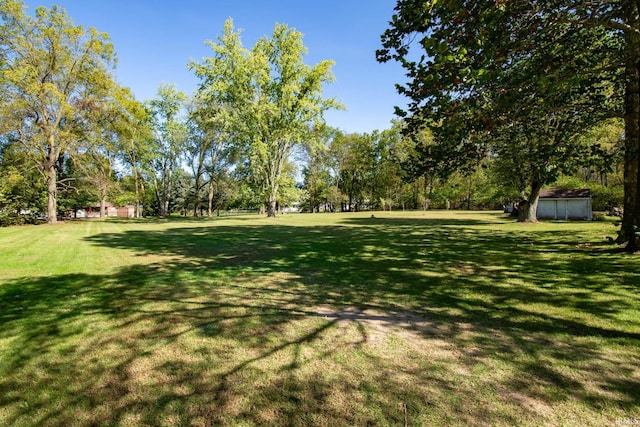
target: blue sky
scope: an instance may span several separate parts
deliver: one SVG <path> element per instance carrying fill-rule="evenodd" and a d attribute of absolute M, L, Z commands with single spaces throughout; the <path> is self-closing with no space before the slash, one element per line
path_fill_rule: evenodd
<path fill-rule="evenodd" d="M 96 28 L 110 35 L 118 54 L 117 79 L 122 85 L 130 87 L 139 101 L 154 97 L 160 83 L 174 83 L 178 89 L 190 94 L 195 90 L 198 80 L 186 67 L 191 58 L 197 60 L 212 54 L 210 48 L 204 44 L 206 40 L 214 40 L 222 33 L 224 22 L 229 17 L 233 18 L 235 27 L 243 30 L 242 41 L 246 48 L 251 48 L 259 37 L 272 34 L 276 22 L 286 24 L 302 32 L 309 52 L 305 59 L 306 64 L 313 65 L 324 59 L 333 59 L 336 63 L 333 69 L 337 81 L 325 87 L 325 96 L 335 96 L 346 105 L 348 111 L 332 111 L 325 115 L 328 124 L 348 132 L 367 132 L 389 128 L 395 105 L 403 105 L 407 102 L 395 92 L 394 83 L 404 82 L 404 73 L 397 63 L 378 64 L 375 59 L 375 50 L 380 47 L 380 35 L 387 27 L 395 5 L 394 0 L 196 0 L 25 0 L 31 11 L 38 5 L 50 7 L 54 4 L 65 8 L 75 24 Z"/>

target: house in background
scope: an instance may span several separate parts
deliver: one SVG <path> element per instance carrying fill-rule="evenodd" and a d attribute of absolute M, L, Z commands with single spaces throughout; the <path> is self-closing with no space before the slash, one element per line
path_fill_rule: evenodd
<path fill-rule="evenodd" d="M 118 207 L 109 202 L 106 202 L 105 207 L 105 213 L 106 217 L 116 217 L 133 218 L 135 214 L 135 208 L 133 205 L 129 205 L 122 207 Z M 72 213 L 70 211 L 66 216 L 70 218 L 100 218 L 100 203 L 96 203 L 96 204 L 86 207 L 78 209 Z"/>
<path fill-rule="evenodd" d="M 592 212 L 591 195 L 589 189 L 582 189 L 574 190 L 561 189 L 557 190 L 541 190 L 539 197 L 537 209 L 537 219 L 591 220 L 592 220 Z"/>

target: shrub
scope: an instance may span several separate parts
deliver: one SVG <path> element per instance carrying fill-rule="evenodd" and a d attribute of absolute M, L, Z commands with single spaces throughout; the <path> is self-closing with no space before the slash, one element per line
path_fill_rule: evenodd
<path fill-rule="evenodd" d="M 17 225 L 33 224 L 37 224 L 42 222 L 36 215 L 32 214 L 21 215 L 17 214 L 12 214 L 5 212 L 0 212 L 0 227 L 5 227 Z"/>
<path fill-rule="evenodd" d="M 623 188 L 620 186 L 614 186 L 608 187 L 601 185 L 591 185 L 592 207 L 595 210 L 602 211 L 614 206 L 622 206 L 623 202 Z"/>

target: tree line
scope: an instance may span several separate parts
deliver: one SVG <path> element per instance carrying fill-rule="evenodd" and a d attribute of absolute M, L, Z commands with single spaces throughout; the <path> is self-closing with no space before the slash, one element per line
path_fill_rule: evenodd
<path fill-rule="evenodd" d="M 245 49 L 231 20 L 226 21 L 223 35 L 210 44 L 212 56 L 188 65 L 201 81 L 195 94 L 189 97 L 170 84 L 160 87 L 156 98 L 143 103 L 136 100 L 128 89 L 120 86 L 114 77 L 115 50 L 107 34 L 75 25 L 61 7 L 37 8 L 33 16 L 28 14 L 24 2 L 17 0 L 3 0 L 0 4 L 0 62 L 2 167 L 12 171 L 20 183 L 4 178 L 3 211 L 40 212 L 46 198 L 46 218 L 49 223 L 57 222 L 60 196 L 70 205 L 82 204 L 84 198 L 98 197 L 104 207 L 107 197 L 112 197 L 117 183 L 133 192 L 129 202 L 153 214 L 167 215 L 187 201 L 178 202 L 177 192 L 182 191 L 182 199 L 190 199 L 195 215 L 199 212 L 201 192 L 207 192 L 209 215 L 216 205 L 228 203 L 224 188 L 231 175 L 243 177 L 244 189 L 254 193 L 245 197 L 264 201 L 269 216 L 275 216 L 278 198 L 286 191 L 292 153 L 297 147 L 312 144 L 324 127 L 323 114 L 327 109 L 342 107 L 337 100 L 322 98 L 323 85 L 333 80 L 332 61 L 323 61 L 311 67 L 302 61 L 306 52 L 301 32 L 278 23 L 271 37 L 262 37 L 252 49 Z M 187 173 L 191 182 L 188 196 L 182 187 Z M 190 174 L 184 170 L 185 164 L 192 168 Z M 127 176 L 115 177 L 124 170 Z"/>
<path fill-rule="evenodd" d="M 397 108 L 399 119 L 382 131 L 348 134 L 327 126 L 322 118 L 326 110 L 344 108 L 337 99 L 322 97 L 322 88 L 333 81 L 332 60 L 309 66 L 303 61 L 306 50 L 299 31 L 281 24 L 250 48 L 245 48 L 232 20 L 226 21 L 221 35 L 209 44 L 212 56 L 187 64 L 200 81 L 195 93 L 187 96 L 172 85 L 162 85 L 153 99 L 140 102 L 114 79 L 115 49 L 106 33 L 75 25 L 62 8 L 37 8 L 32 17 L 20 0 L 0 0 L 0 86 L 2 99 L 0 125 L 0 218 L 10 222 L 41 216 L 54 224 L 60 214 L 100 202 L 102 215 L 107 201 L 135 206 L 135 215 L 211 215 L 229 208 L 263 209 L 272 217 L 285 206 L 295 204 L 308 212 L 377 209 L 471 208 L 492 209 L 520 200 L 521 220 L 534 220 L 538 193 L 544 185 L 588 186 L 594 190 L 594 208 L 603 210 L 625 202 L 622 238 L 629 238 L 637 228 L 633 200 L 633 155 L 629 118 L 624 113 L 631 103 L 625 96 L 625 30 L 603 19 L 610 14 L 612 23 L 622 23 L 615 2 L 590 12 L 578 2 L 470 2 L 465 9 L 456 6 L 459 2 L 400 0 L 377 55 L 379 61 L 398 60 L 407 70 L 409 81 L 398 88 L 411 101 L 406 109 Z"/>

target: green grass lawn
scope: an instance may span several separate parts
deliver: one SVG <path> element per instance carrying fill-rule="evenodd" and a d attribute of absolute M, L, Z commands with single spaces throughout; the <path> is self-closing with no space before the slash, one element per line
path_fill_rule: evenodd
<path fill-rule="evenodd" d="M 500 213 L 444 212 L 378 214 L 290 214 L 274 219 L 246 216 L 206 220 L 121 220 L 73 222 L 52 226 L 29 226 L 0 229 L 0 425 L 168 425 L 493 425 L 640 426 L 640 258 L 623 254 L 604 242 L 617 231 L 612 222 L 558 222 L 530 225 L 519 224 Z"/>

